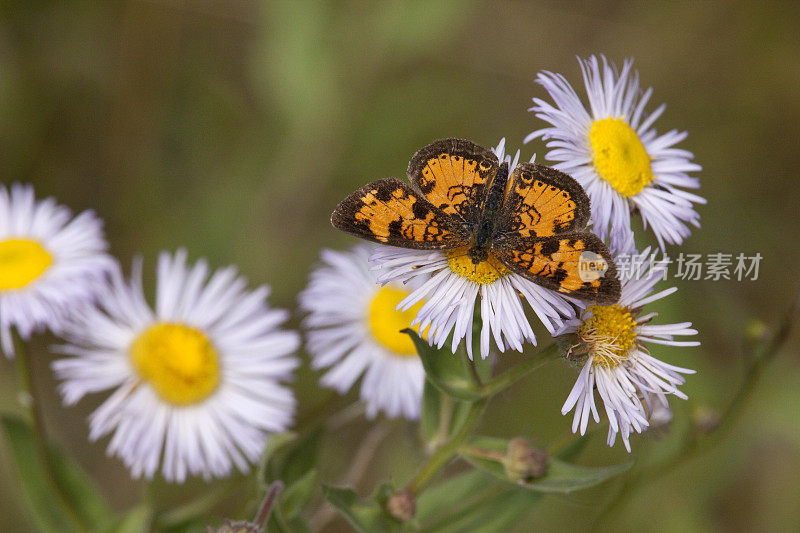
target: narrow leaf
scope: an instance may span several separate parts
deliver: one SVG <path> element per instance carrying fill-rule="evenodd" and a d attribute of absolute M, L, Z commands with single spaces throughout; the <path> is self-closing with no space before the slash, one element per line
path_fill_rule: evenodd
<path fill-rule="evenodd" d="M 280 497 L 284 514 L 290 520 L 296 516 L 306 505 L 314 494 L 316 487 L 317 477 L 317 473 L 316 469 L 311 469 L 303 476 L 297 480 L 282 493 Z"/>
<path fill-rule="evenodd" d="M 401 331 L 407 334 L 412 338 L 425 370 L 427 379 L 441 391 L 457 399 L 473 401 L 481 398 L 481 393 L 473 382 L 468 369 L 459 355 L 453 354 L 448 349 L 436 349 L 420 338 L 416 331 L 408 328 Z"/>
<path fill-rule="evenodd" d="M 10 443 L 10 449 L 20 474 L 19 478 L 26 498 L 34 511 L 31 516 L 40 528 L 62 531 L 69 531 L 85 529 L 101 529 L 114 521 L 114 515 L 103 498 L 93 485 L 88 476 L 77 464 L 53 446 L 48 446 L 48 456 L 52 470 L 53 480 L 45 470 L 37 453 L 36 438 L 28 424 L 17 417 L 6 415 L 2 416 L 2 424 Z"/>

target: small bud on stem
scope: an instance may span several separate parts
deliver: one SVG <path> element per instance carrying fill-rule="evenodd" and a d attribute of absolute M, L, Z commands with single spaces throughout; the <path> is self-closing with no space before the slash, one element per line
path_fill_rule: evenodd
<path fill-rule="evenodd" d="M 503 462 L 507 476 L 511 479 L 520 483 L 524 483 L 541 477 L 546 473 L 548 466 L 548 455 L 546 451 L 534 448 L 526 438 L 518 437 L 509 441 L 507 452 Z"/>

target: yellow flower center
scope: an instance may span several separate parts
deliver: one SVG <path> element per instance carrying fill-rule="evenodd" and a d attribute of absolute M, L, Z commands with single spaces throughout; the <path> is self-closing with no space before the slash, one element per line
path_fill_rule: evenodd
<path fill-rule="evenodd" d="M 617 192 L 626 197 L 635 196 L 648 184 L 654 179 L 651 166 L 651 160 L 644 146 L 636 133 L 623 118 L 607 118 L 593 122 L 589 135 L 589 139 L 592 151 L 594 165 L 597 171 Z"/>
<path fill-rule="evenodd" d="M 446 252 L 450 269 L 455 273 L 472 281 L 479 284 L 489 284 L 494 282 L 501 277 L 511 273 L 508 269 L 494 257 L 494 255 L 490 252 L 486 260 L 475 265 L 467 253 L 469 249 L 468 247 L 454 249 Z"/>
<path fill-rule="evenodd" d="M 172 323 L 159 323 L 150 327 L 133 342 L 130 348 L 130 357 L 139 376 L 150 384 L 164 401 L 180 407 L 201 402 L 216 389 L 220 381 L 219 356 L 208 339 L 201 331 L 185 325 Z"/>
<path fill-rule="evenodd" d="M 44 272 L 53 262 L 53 256 L 38 242 L 26 239 L 9 239 L 0 241 L 0 290 L 10 290 L 23 288 L 41 276 Z"/>
<path fill-rule="evenodd" d="M 409 293 L 404 290 L 391 287 L 382 287 L 376 294 L 368 306 L 368 324 L 374 339 L 394 354 L 401 357 L 417 357 L 416 349 L 410 337 L 404 333 L 399 332 L 404 329 L 408 328 L 425 301 L 420 301 L 406 311 L 395 310 L 397 306 Z M 418 324 L 413 328 L 419 331 Z"/>
<path fill-rule="evenodd" d="M 628 308 L 618 305 L 604 306 L 592 305 L 587 308 L 593 315 L 586 319 L 577 331 L 578 336 L 588 346 L 593 358 L 593 363 L 608 368 L 613 368 L 629 360 L 629 351 L 634 347 L 636 339 L 636 323 Z"/>

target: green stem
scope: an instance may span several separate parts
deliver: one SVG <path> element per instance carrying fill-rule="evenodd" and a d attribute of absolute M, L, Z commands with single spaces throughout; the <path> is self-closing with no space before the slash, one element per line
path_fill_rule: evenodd
<path fill-rule="evenodd" d="M 26 405 L 29 411 L 33 426 L 33 433 L 36 452 L 45 474 L 49 488 L 59 502 L 73 524 L 83 530 L 87 528 L 71 507 L 57 482 L 55 471 L 47 446 L 48 441 L 40 398 L 34 385 L 32 363 L 26 346 L 16 331 L 12 331 L 14 342 L 19 374 L 23 392 L 26 396 Z"/>
<path fill-rule="evenodd" d="M 21 384 L 26 398 L 26 405 L 29 410 L 33 425 L 34 439 L 37 453 L 47 476 L 52 483 L 55 478 L 53 468 L 47 449 L 47 438 L 41 404 L 33 382 L 31 361 L 26 346 L 15 332 L 14 334 L 15 348 Z"/>
<path fill-rule="evenodd" d="M 438 430 L 430 446 L 430 450 L 436 450 L 446 441 L 451 429 L 451 424 L 454 405 L 454 400 L 449 395 L 443 394 L 442 396 L 442 400 Z"/>
<path fill-rule="evenodd" d="M 430 481 L 437 472 L 453 458 L 469 436 L 484 412 L 488 400 L 484 398 L 470 404 L 470 409 L 464 422 L 458 432 L 455 434 L 432 455 L 406 487 L 405 491 L 414 496 L 418 494 Z"/>
<path fill-rule="evenodd" d="M 692 430 L 680 447 L 671 457 L 636 475 L 629 477 L 614 499 L 598 517 L 597 523 L 601 523 L 619 510 L 627 497 L 643 486 L 647 485 L 688 460 L 714 447 L 734 426 L 746 402 L 764 370 L 775 357 L 788 338 L 795 321 L 800 311 L 800 289 L 798 289 L 789 308 L 783 318 L 776 332 L 768 341 L 753 347 L 749 358 L 750 362 L 741 385 L 720 416 L 720 424 L 709 434 L 702 434 L 696 428 Z"/>
<path fill-rule="evenodd" d="M 506 458 L 506 453 L 495 450 L 487 449 L 465 444 L 459 448 L 459 452 L 463 454 L 499 462 L 504 462 Z"/>
<path fill-rule="evenodd" d="M 481 394 L 485 397 L 490 397 L 504 390 L 527 375 L 545 365 L 561 357 L 561 350 L 557 344 L 553 343 L 536 354 L 529 356 L 521 363 L 513 367 L 504 373 L 491 380 L 481 388 Z"/>

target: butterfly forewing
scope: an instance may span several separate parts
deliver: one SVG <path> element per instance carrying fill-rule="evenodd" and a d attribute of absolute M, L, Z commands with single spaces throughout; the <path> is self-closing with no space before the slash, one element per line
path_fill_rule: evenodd
<path fill-rule="evenodd" d="M 341 202 L 332 215 L 331 222 L 338 229 L 367 240 L 405 248 L 424 249 L 446 249 L 465 245 L 468 237 L 465 228 L 460 227 L 457 222 L 424 199 L 406 183 L 394 178 L 386 178 L 368 184 L 351 194 Z"/>
<path fill-rule="evenodd" d="M 515 168 L 509 178 L 504 204 L 499 214 L 496 232 L 498 239 L 518 237 L 545 237 L 575 230 L 583 230 L 586 226 L 590 216 L 588 196 L 577 182 L 566 174 L 546 166 L 530 163 L 522 163 Z"/>
<path fill-rule="evenodd" d="M 493 250 L 497 258 L 511 270 L 549 289 L 604 305 L 615 303 L 620 297 L 620 283 L 617 277 L 616 267 L 607 248 L 597 236 L 588 232 L 574 232 L 543 238 L 523 238 L 507 241 Z"/>
<path fill-rule="evenodd" d="M 410 161 L 408 169 L 408 177 L 414 185 L 432 204 L 440 209 L 446 214 L 456 217 L 469 226 L 475 225 L 482 210 L 487 188 L 496 174 L 499 167 L 498 159 L 492 151 L 467 140 L 450 138 L 437 141 L 419 150 Z"/>

